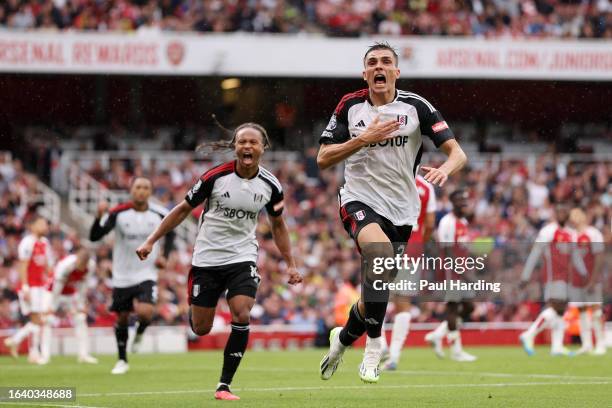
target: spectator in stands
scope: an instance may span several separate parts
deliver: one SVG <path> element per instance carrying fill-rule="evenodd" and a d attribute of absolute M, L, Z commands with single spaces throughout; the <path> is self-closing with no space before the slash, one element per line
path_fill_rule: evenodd
<path fill-rule="evenodd" d="M 334 36 L 393 35 L 436 35 L 502 37 L 612 38 L 612 25 L 609 0 L 596 0 L 585 2 L 528 1 L 520 2 L 477 0 L 467 2 L 422 0 L 406 2 L 353 0 L 344 2 L 329 0 L 311 0 L 299 1 L 275 0 L 262 2 L 230 1 L 201 2 L 182 0 L 101 0 L 93 2 L 80 2 L 73 0 L 7 0 L 0 7 L 0 26 L 16 30 L 42 30 L 127 31 L 167 31 L 300 33 L 304 32 L 323 33 Z"/>

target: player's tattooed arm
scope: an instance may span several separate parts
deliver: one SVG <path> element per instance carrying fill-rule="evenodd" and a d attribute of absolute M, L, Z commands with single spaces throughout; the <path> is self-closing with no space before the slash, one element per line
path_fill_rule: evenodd
<path fill-rule="evenodd" d="M 180 204 L 176 205 L 163 219 L 156 229 L 152 232 L 146 240 L 136 251 L 136 253 L 141 260 L 146 259 L 151 252 L 154 244 L 165 235 L 171 231 L 177 226 L 184 221 L 186 217 L 190 214 L 193 208 L 185 199 Z"/>
<path fill-rule="evenodd" d="M 291 252 L 291 243 L 287 227 L 282 215 L 276 216 L 269 215 L 271 226 L 271 230 L 275 243 L 288 266 L 288 283 L 294 285 L 302 282 L 303 279 L 301 275 L 297 270 L 296 264 Z"/>
<path fill-rule="evenodd" d="M 435 185 L 443 186 L 447 180 L 449 176 L 459 171 L 467 162 L 467 156 L 455 139 L 448 139 L 438 147 L 448 156 L 446 161 L 438 168 L 423 166 L 420 169 L 425 172 L 424 178 L 429 182 Z"/>

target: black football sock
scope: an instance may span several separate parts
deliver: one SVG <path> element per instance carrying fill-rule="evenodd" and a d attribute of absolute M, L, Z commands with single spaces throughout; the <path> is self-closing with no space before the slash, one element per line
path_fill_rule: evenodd
<path fill-rule="evenodd" d="M 121 325 L 117 323 L 115 326 L 115 334 L 117 343 L 118 353 L 118 358 L 127 362 L 127 356 L 126 349 L 128 337 L 128 325 Z"/>
<path fill-rule="evenodd" d="M 151 323 L 150 320 L 139 320 L 138 323 L 136 331 L 137 336 L 138 335 L 142 335 L 146 329 L 150 324 Z"/>
<path fill-rule="evenodd" d="M 358 309 L 358 305 L 356 302 L 351 308 L 349 313 L 349 317 L 347 322 L 340 332 L 339 339 L 341 343 L 345 346 L 349 346 L 353 344 L 359 337 L 361 337 L 366 330 L 366 326 L 363 318 L 360 313 Z"/>
<path fill-rule="evenodd" d="M 380 337 L 388 303 L 382 302 L 366 302 L 365 305 L 365 315 L 366 329 L 368 337 L 372 338 L 376 338 Z"/>
<path fill-rule="evenodd" d="M 382 327 L 384 322 L 389 296 L 389 290 L 375 290 L 372 285 L 367 282 L 363 285 L 364 297 L 365 315 L 364 320 L 368 337 L 373 338 L 377 338 L 381 336 Z"/>
<path fill-rule="evenodd" d="M 239 323 L 231 322 L 231 333 L 227 341 L 224 352 L 224 357 L 221 377 L 220 378 L 220 383 L 230 385 L 247 347 L 249 334 L 249 323 Z"/>

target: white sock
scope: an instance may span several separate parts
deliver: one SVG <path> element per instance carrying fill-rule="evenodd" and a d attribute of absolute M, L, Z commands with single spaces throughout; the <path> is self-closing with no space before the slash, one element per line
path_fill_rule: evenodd
<path fill-rule="evenodd" d="M 89 352 L 88 343 L 88 335 L 87 316 L 83 313 L 77 313 L 75 317 L 75 332 L 77 340 L 79 357 L 83 357 L 88 356 Z"/>
<path fill-rule="evenodd" d="M 453 353 L 458 354 L 456 353 L 460 353 L 463 351 L 462 347 L 461 336 L 459 330 L 453 330 L 455 331 L 450 331 L 447 335 L 447 339 L 451 345 L 451 349 Z"/>
<path fill-rule="evenodd" d="M 563 318 L 559 316 L 557 316 L 552 323 L 551 332 L 551 351 L 556 352 L 562 350 L 566 324 Z"/>
<path fill-rule="evenodd" d="M 368 349 L 376 349 L 380 351 L 382 356 L 384 349 L 383 343 L 386 343 L 384 337 L 370 338 L 372 337 L 367 336 L 366 339 L 366 344 L 365 348 Z"/>
<path fill-rule="evenodd" d="M 594 333 L 596 347 L 601 348 L 605 348 L 605 339 L 602 320 L 603 314 L 601 309 L 595 309 L 592 314 L 592 325 Z"/>
<path fill-rule="evenodd" d="M 14 344 L 19 345 L 32 331 L 35 325 L 34 323 L 30 322 L 26 324 L 17 331 L 11 338 Z"/>
<path fill-rule="evenodd" d="M 447 321 L 443 321 L 438 327 L 431 332 L 433 337 L 438 340 L 438 339 L 442 339 L 444 336 L 448 334 L 448 323 Z"/>
<path fill-rule="evenodd" d="M 385 329 L 383 328 L 382 327 L 381 331 L 382 347 L 383 353 L 388 351 L 388 346 Z"/>
<path fill-rule="evenodd" d="M 583 349 L 592 349 L 593 345 L 591 332 L 592 328 L 592 324 L 591 317 L 588 311 L 585 310 L 580 312 L 580 317 L 579 315 L 580 323 L 580 331 L 581 345 Z"/>
<path fill-rule="evenodd" d="M 30 336 L 31 341 L 29 349 L 29 356 L 38 358 L 40 355 L 40 348 L 41 328 L 39 325 L 33 324 L 33 327 L 31 329 L 31 338 Z"/>
<path fill-rule="evenodd" d="M 551 307 L 547 307 L 541 312 L 536 319 L 527 330 L 526 332 L 529 336 L 534 337 L 547 327 L 552 327 L 552 323 L 558 316 L 557 312 Z"/>
<path fill-rule="evenodd" d="M 402 312 L 395 315 L 395 320 L 393 326 L 391 340 L 389 349 L 390 353 L 390 361 L 395 363 L 399 363 L 400 354 L 404 344 L 409 331 L 411 316 L 410 312 Z"/>
<path fill-rule="evenodd" d="M 52 318 L 48 316 L 45 320 L 42 326 L 41 337 L 40 339 L 41 343 L 40 349 L 41 351 L 41 358 L 47 361 L 50 357 L 50 353 L 52 337 Z"/>

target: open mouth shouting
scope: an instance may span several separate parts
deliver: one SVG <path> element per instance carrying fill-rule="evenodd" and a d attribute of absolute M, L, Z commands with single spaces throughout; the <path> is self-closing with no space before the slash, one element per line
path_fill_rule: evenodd
<path fill-rule="evenodd" d="M 241 160 L 244 165 L 250 165 L 254 163 L 254 157 L 252 152 L 243 152 L 241 156 L 242 160 Z"/>
<path fill-rule="evenodd" d="M 381 73 L 374 75 L 374 84 L 376 87 L 381 86 L 385 86 L 387 81 L 387 79 L 385 75 Z"/>

